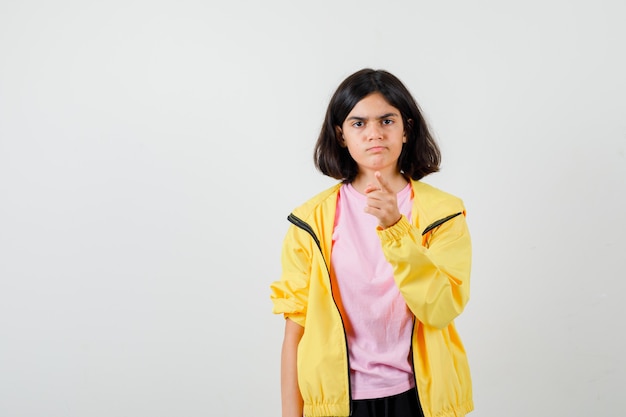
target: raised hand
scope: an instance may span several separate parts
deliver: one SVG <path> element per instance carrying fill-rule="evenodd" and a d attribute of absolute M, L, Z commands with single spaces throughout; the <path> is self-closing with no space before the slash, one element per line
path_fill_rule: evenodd
<path fill-rule="evenodd" d="M 377 171 L 375 174 L 375 184 L 368 183 L 364 191 L 367 197 L 367 203 L 364 211 L 378 218 L 380 227 L 384 229 L 392 226 L 400 220 L 401 216 L 398 207 L 396 193 L 389 187 L 389 183 L 382 177 L 381 173 Z"/>

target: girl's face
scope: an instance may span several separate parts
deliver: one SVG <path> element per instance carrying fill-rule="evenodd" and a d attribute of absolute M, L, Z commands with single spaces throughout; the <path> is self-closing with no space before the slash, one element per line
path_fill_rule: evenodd
<path fill-rule="evenodd" d="M 384 174 L 398 172 L 397 162 L 406 139 L 402 118 L 399 110 L 389 104 L 380 93 L 372 93 L 359 101 L 348 115 L 342 125 L 337 131 L 341 145 L 346 147 L 358 166 L 360 175 L 369 171 L 379 171 Z"/>

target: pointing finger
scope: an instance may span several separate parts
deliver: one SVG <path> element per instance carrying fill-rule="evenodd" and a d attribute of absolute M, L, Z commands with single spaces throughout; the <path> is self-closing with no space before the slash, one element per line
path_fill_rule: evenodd
<path fill-rule="evenodd" d="M 382 191 L 391 192 L 388 182 L 383 178 L 381 173 L 377 170 L 374 174 L 379 186 Z"/>

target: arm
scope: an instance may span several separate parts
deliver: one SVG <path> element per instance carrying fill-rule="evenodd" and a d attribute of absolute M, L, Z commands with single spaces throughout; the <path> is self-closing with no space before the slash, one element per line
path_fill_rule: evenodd
<path fill-rule="evenodd" d="M 299 390 L 297 378 L 297 348 L 304 331 L 304 328 L 290 319 L 285 319 L 285 331 L 281 355 L 281 389 L 282 411 L 282 417 L 302 417 L 303 413 L 303 401 Z"/>
<path fill-rule="evenodd" d="M 397 203 L 396 194 L 379 172 L 375 172 L 375 184 L 368 184 L 365 190 L 367 197 L 366 212 L 378 218 L 379 222 L 378 231 L 384 255 L 392 266 L 396 283 L 407 305 L 419 321 L 429 326 L 441 329 L 450 324 L 463 310 L 469 299 L 469 281 L 471 261 L 471 242 L 465 219 L 465 212 L 460 200 L 448 202 L 450 211 L 443 216 L 460 212 L 464 214 L 449 219 L 433 229 L 423 238 L 418 229 L 399 213 Z"/>
<path fill-rule="evenodd" d="M 459 215 L 429 232 L 427 248 L 422 245 L 422 237 L 417 228 L 410 224 L 405 217 L 389 228 L 379 231 L 384 254 L 393 267 L 395 280 L 408 306 L 420 322 L 433 327 L 443 328 L 452 322 L 463 310 L 469 299 L 469 283 L 471 264 L 471 240 L 464 215 Z"/>

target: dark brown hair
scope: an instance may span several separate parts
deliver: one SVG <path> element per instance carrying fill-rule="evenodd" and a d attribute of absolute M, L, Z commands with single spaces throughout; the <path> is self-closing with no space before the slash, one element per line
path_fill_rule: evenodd
<path fill-rule="evenodd" d="M 346 148 L 341 146 L 336 128 L 341 126 L 356 104 L 365 97 L 376 92 L 381 94 L 389 104 L 400 111 L 404 128 L 407 136 L 407 141 L 402 150 L 398 160 L 398 168 L 405 176 L 418 180 L 429 174 L 438 171 L 441 159 L 441 154 L 438 146 L 430 132 L 418 104 L 405 86 L 397 77 L 386 71 L 366 68 L 358 71 L 346 78 L 339 86 L 330 100 L 322 127 L 314 149 L 314 166 L 325 175 L 348 183 L 354 180 L 358 172 L 358 167 Z"/>

